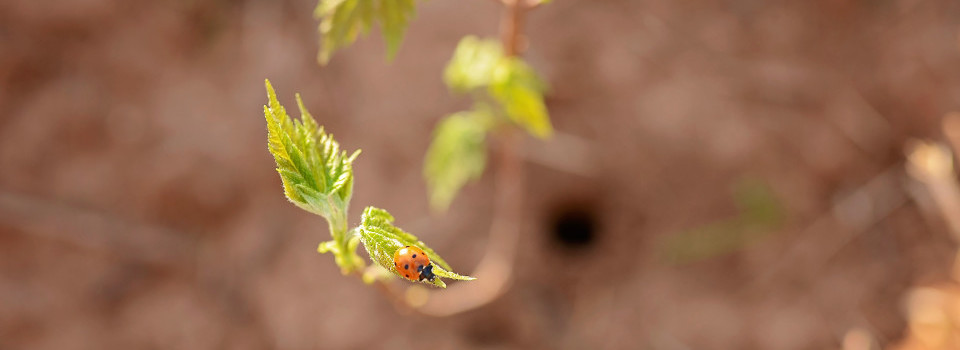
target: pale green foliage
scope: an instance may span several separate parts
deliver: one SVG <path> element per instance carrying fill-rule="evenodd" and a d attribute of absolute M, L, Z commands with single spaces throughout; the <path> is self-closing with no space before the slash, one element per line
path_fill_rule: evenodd
<path fill-rule="evenodd" d="M 266 81 L 269 103 L 264 109 L 268 130 L 268 147 L 277 164 L 277 170 L 281 177 L 287 198 L 302 209 L 323 216 L 329 220 L 340 212 L 345 212 L 351 198 L 353 182 L 352 161 L 360 154 L 359 150 L 348 156 L 347 151 L 342 151 L 333 136 L 324 132 L 305 108 L 298 93 L 296 98 L 301 115 L 300 120 L 292 120 L 278 100 L 271 84 Z"/>
<path fill-rule="evenodd" d="M 319 126 L 303 105 L 298 94 L 296 98 L 301 114 L 300 120 L 293 120 L 279 102 L 272 86 L 267 79 L 265 83 L 269 101 L 264 110 L 268 132 L 268 149 L 275 159 L 287 198 L 302 209 L 324 217 L 328 222 L 333 240 L 320 243 L 317 249 L 318 253 L 332 253 L 343 274 L 362 271 L 362 279 L 368 283 L 398 274 L 393 265 L 393 254 L 403 246 L 412 245 L 423 249 L 435 264 L 434 273 L 439 277 L 464 280 L 475 279 L 450 272 L 450 266 L 435 252 L 414 236 L 392 225 L 393 217 L 382 209 L 367 207 L 362 216 L 362 225 L 347 231 L 347 213 L 353 186 L 352 163 L 359 154 L 359 150 L 348 156 L 334 139 Z M 361 242 L 374 261 L 384 269 L 368 268 L 356 252 Z M 442 287 L 447 285 L 438 277 L 432 284 Z"/>
<path fill-rule="evenodd" d="M 660 252 L 662 257 L 671 262 L 680 264 L 697 261 L 734 252 L 768 237 L 780 227 L 784 219 L 785 210 L 771 189 L 764 183 L 756 180 L 744 179 L 737 183 L 733 190 L 733 196 L 739 212 L 737 216 L 721 220 L 667 237 L 661 244 Z"/>
<path fill-rule="evenodd" d="M 539 138 L 545 138 L 551 135 L 553 131 L 544 101 L 543 93 L 545 89 L 545 85 L 532 69 L 522 60 L 516 57 L 503 59 L 495 69 L 489 88 L 490 95 L 502 105 L 507 115 L 511 120 L 525 129 L 531 134 Z"/>
<path fill-rule="evenodd" d="M 536 137 L 545 138 L 552 134 L 552 128 L 544 101 L 543 93 L 546 86 L 531 67 L 520 58 L 504 56 L 499 42 L 492 39 L 480 39 L 469 35 L 461 40 L 445 70 L 444 81 L 453 91 L 464 92 L 486 89 L 487 94 L 497 102 L 509 119 Z"/>
<path fill-rule="evenodd" d="M 491 80 L 495 69 L 503 57 L 501 45 L 498 41 L 490 39 L 481 40 L 473 36 L 465 36 L 460 42 L 455 50 L 453 57 L 445 68 L 444 77 L 445 82 L 453 91 L 464 92 L 487 86 Z"/>
<path fill-rule="evenodd" d="M 484 105 L 479 105 L 472 110 L 455 113 L 441 121 L 434 133 L 433 141 L 428 150 L 423 171 L 430 194 L 430 202 L 435 210 L 442 210 L 448 207 L 458 191 L 469 181 L 478 179 L 482 175 L 487 158 L 485 140 L 486 134 L 493 117 L 489 108 Z"/>
<path fill-rule="evenodd" d="M 324 217 L 328 222 L 333 240 L 321 243 L 318 248 L 319 253 L 331 252 L 344 274 L 363 268 L 365 263 L 355 253 L 359 239 L 347 236 L 346 215 L 352 193 L 353 181 L 352 162 L 360 154 L 359 150 L 348 156 L 347 151 L 342 151 L 332 135 L 325 133 L 302 104 L 299 93 L 296 98 L 301 115 L 300 120 L 293 120 L 279 102 L 272 86 L 268 80 L 265 83 L 268 94 L 269 103 L 264 109 L 268 132 L 268 148 L 275 160 L 283 185 L 286 197 L 299 207 L 307 211 Z"/>
<path fill-rule="evenodd" d="M 400 276 L 394 265 L 393 257 L 397 250 L 405 246 L 416 246 L 423 250 L 429 257 L 434 266 L 433 272 L 439 277 L 463 280 L 472 280 L 476 278 L 450 272 L 451 268 L 436 252 L 427 246 L 415 236 L 393 225 L 394 218 L 385 210 L 373 207 L 366 207 L 361 218 L 361 224 L 358 228 L 360 238 L 372 260 L 389 271 Z M 436 278 L 433 282 L 423 281 L 445 289 L 446 284 L 440 278 Z"/>
<path fill-rule="evenodd" d="M 354 271 L 359 271 L 366 267 L 362 258 L 356 253 L 360 240 L 359 236 L 356 232 L 356 229 L 350 230 L 346 236 L 334 232 L 338 232 L 331 223 L 331 232 L 335 240 L 321 242 L 318 246 L 317 251 L 322 254 L 327 253 L 334 254 L 335 262 L 341 269 L 344 274 Z"/>
<path fill-rule="evenodd" d="M 408 23 L 415 15 L 415 0 L 320 0 L 314 12 L 314 17 L 320 21 L 319 28 L 322 42 L 318 57 L 318 61 L 322 64 L 327 64 L 334 52 L 353 43 L 359 36 L 367 34 L 375 21 L 379 21 L 381 32 L 387 47 L 387 53 L 388 59 L 394 57 L 403 39 Z"/>
<path fill-rule="evenodd" d="M 464 93 L 472 93 L 477 105 L 473 110 L 451 114 L 438 124 L 425 160 L 424 173 L 430 195 L 431 206 L 436 210 L 445 210 L 459 191 L 467 182 L 478 179 L 483 172 L 486 163 L 485 134 L 501 124 L 513 123 L 539 138 L 548 138 L 553 132 L 543 95 L 546 86 L 529 65 L 519 58 L 505 56 L 498 41 L 468 36 L 461 40 L 444 72 L 444 81 L 452 91 Z"/>

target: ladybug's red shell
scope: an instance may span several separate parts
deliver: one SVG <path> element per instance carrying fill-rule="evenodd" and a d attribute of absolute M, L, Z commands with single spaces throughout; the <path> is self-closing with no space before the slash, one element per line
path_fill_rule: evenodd
<path fill-rule="evenodd" d="M 399 274 L 412 281 L 420 281 L 426 279 L 430 281 L 434 280 L 435 276 L 432 272 L 432 265 L 427 255 L 420 248 L 413 246 L 406 246 L 396 251 L 394 255 L 394 261 L 396 270 Z"/>

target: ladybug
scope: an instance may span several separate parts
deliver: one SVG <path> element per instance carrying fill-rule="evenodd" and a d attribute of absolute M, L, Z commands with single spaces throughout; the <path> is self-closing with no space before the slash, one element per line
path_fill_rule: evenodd
<path fill-rule="evenodd" d="M 433 282 L 436 276 L 432 271 L 433 266 L 428 257 L 421 248 L 413 246 L 405 246 L 394 253 L 395 270 L 406 278 L 413 281 L 421 281 L 425 280 Z"/>

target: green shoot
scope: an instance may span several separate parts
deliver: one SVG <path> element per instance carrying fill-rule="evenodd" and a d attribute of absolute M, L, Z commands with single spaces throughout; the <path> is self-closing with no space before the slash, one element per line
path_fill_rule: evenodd
<path fill-rule="evenodd" d="M 302 209 L 324 217 L 328 223 L 333 240 L 320 243 L 317 249 L 319 253 L 332 253 L 343 274 L 360 273 L 365 282 L 370 283 L 384 277 L 386 273 L 398 274 L 393 265 L 393 255 L 397 249 L 407 245 L 414 245 L 424 250 L 436 264 L 434 272 L 438 277 L 464 280 L 473 280 L 474 278 L 450 272 L 451 268 L 439 255 L 414 236 L 392 225 L 393 217 L 384 210 L 371 207 L 364 209 L 361 226 L 347 230 L 347 211 L 352 193 L 353 181 L 352 163 L 359 154 L 359 150 L 350 154 L 340 149 L 340 145 L 320 127 L 303 105 L 298 94 L 296 98 L 301 115 L 300 120 L 293 120 L 279 102 L 272 86 L 268 79 L 265 83 L 269 101 L 264 110 L 268 132 L 268 149 L 273 156 L 282 181 L 285 195 L 293 203 Z M 384 269 L 369 268 L 356 252 L 361 242 L 374 262 Z M 447 286 L 441 279 L 437 278 L 431 283 L 439 287 Z"/>
<path fill-rule="evenodd" d="M 347 151 L 342 151 L 333 136 L 324 132 L 303 105 L 298 93 L 296 97 L 301 116 L 299 120 L 294 121 L 279 102 L 272 86 L 268 79 L 265 83 L 270 103 L 264 109 L 268 131 L 268 147 L 275 160 L 283 185 L 286 197 L 293 203 L 304 210 L 324 217 L 329 224 L 333 241 L 322 243 L 317 251 L 333 253 L 344 275 L 364 267 L 362 260 L 357 259 L 355 254 L 356 242 L 348 237 L 346 215 L 352 193 L 353 181 L 352 162 L 360 154 L 359 149 L 348 156 Z"/>

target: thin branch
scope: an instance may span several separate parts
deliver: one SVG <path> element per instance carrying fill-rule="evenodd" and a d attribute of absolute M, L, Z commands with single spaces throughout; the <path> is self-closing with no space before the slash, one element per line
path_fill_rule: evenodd
<path fill-rule="evenodd" d="M 510 56 L 519 56 L 522 52 L 524 48 L 521 44 L 524 39 L 522 33 L 524 21 L 525 7 L 521 1 L 524 0 L 503 0 L 504 6 L 501 19 L 501 39 L 503 46 L 505 55 Z"/>
<path fill-rule="evenodd" d="M 501 145 L 497 150 L 496 189 L 495 206 L 488 244 L 485 254 L 472 276 L 477 278 L 476 282 L 468 284 L 455 284 L 442 293 L 433 293 L 428 301 L 419 311 L 425 314 L 436 316 L 449 316 L 482 306 L 494 300 L 503 293 L 510 282 L 520 233 L 520 225 L 522 214 L 524 179 L 523 163 L 518 151 L 521 141 L 518 130 L 508 128 L 501 131 L 498 139 Z"/>
<path fill-rule="evenodd" d="M 443 293 L 432 293 L 429 299 L 418 311 L 428 315 L 441 316 L 450 316 L 488 304 L 505 292 L 511 280 L 520 232 L 522 216 L 524 180 L 523 161 L 521 156 L 522 136 L 515 127 L 505 127 L 497 132 L 496 139 L 499 144 L 495 149 L 496 159 L 496 188 L 493 217 L 490 229 L 489 239 L 485 254 L 472 275 L 477 278 L 476 282 L 469 284 L 455 284 Z M 524 50 L 522 34 L 526 4 L 525 0 L 503 0 L 504 8 L 501 19 L 501 39 L 504 51 L 507 56 L 519 56 Z"/>
<path fill-rule="evenodd" d="M 179 230 L 128 220 L 111 213 L 78 206 L 56 198 L 46 198 L 0 190 L 0 222 L 4 222 L 17 232 L 39 238 L 52 240 L 103 253 L 133 262 L 154 266 L 169 267 L 184 270 L 191 269 L 195 247 L 190 241 L 183 238 L 192 235 Z"/>
<path fill-rule="evenodd" d="M 542 5 L 545 2 L 542 0 L 528 0 L 524 1 L 524 7 L 528 10 L 534 9 Z"/>

